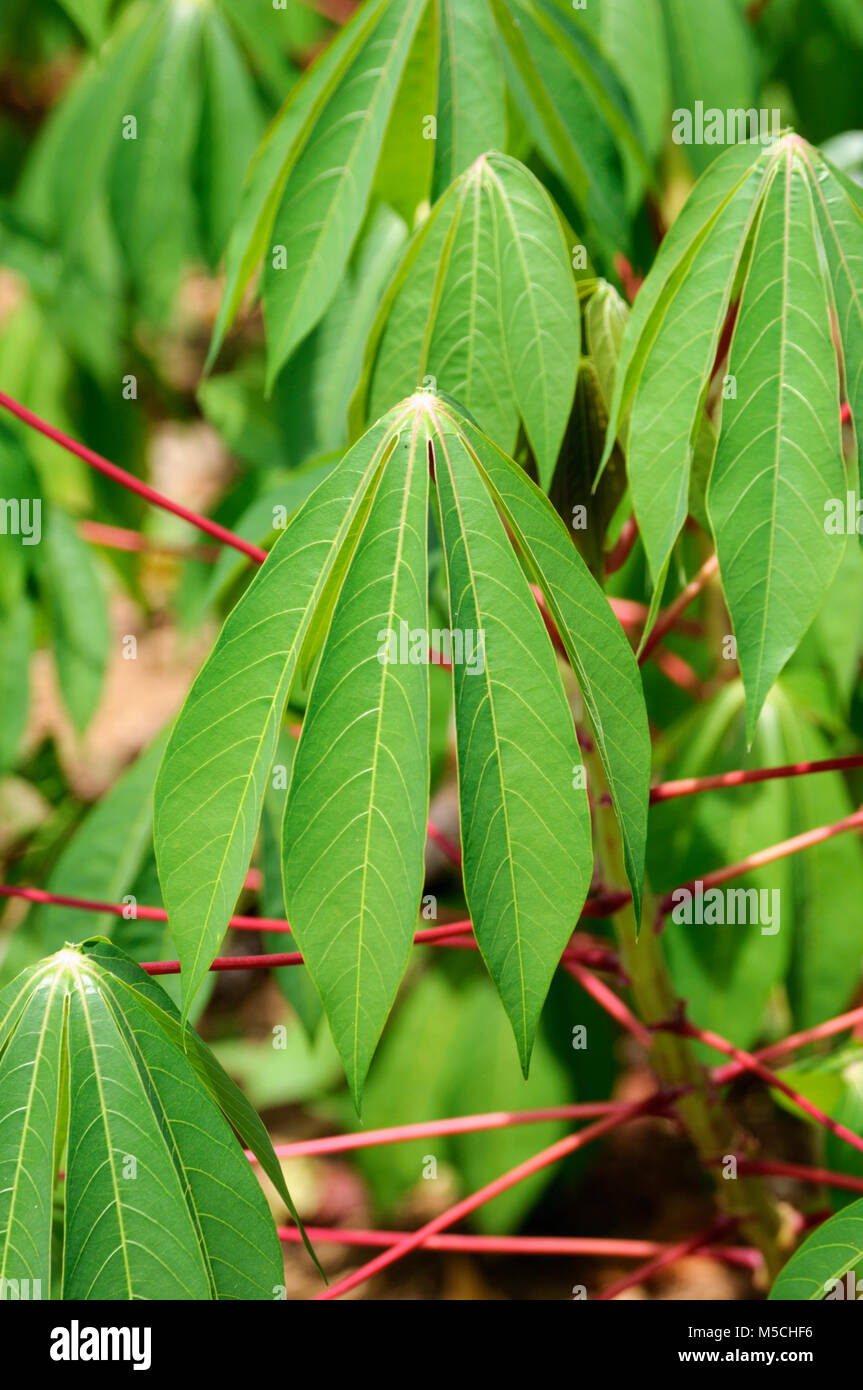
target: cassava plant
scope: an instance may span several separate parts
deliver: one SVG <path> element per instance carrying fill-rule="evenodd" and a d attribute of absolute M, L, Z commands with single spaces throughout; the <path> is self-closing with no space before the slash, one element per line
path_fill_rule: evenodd
<path fill-rule="evenodd" d="M 0 839 L 7 913 L 0 930 L 0 1292 L 63 1299 L 264 1300 L 345 1295 L 420 1248 L 572 1257 L 642 1255 L 641 1231 L 596 1240 L 569 1226 L 589 1200 L 591 1140 L 642 1133 L 678 1146 L 686 1175 L 668 1177 L 671 1201 L 696 1192 L 706 1223 L 655 1243 L 648 1262 L 537 1296 L 614 1298 L 636 1284 L 652 1293 L 692 1253 L 741 1271 L 734 1297 L 819 1300 L 853 1296 L 862 1264 L 863 1152 L 861 750 L 860 457 L 863 446 L 863 201 L 859 95 L 840 84 L 821 110 L 791 42 L 799 0 L 742 6 L 735 0 L 375 0 L 326 6 L 217 0 L 67 0 L 26 46 L 14 6 L 0 41 L 31 76 L 58 50 L 75 71 L 8 170 L 0 250 L 13 291 L 0 334 Z M 190 680 L 184 702 L 170 693 L 90 796 L 86 780 L 120 669 L 167 632 Z M 353 1179 L 392 1232 L 316 1222 L 328 1205 L 296 1164 L 355 1149 Z M 863 31 L 838 2 L 814 21 L 822 54 L 863 48 Z M 292 1105 L 304 1118 L 275 1149 L 259 1110 Z M 453 1195 L 423 1206 L 416 1192 L 441 1164 Z M 316 1250 L 379 1244 L 358 1269 Z M 215 445 L 222 464 L 193 491 Z"/>

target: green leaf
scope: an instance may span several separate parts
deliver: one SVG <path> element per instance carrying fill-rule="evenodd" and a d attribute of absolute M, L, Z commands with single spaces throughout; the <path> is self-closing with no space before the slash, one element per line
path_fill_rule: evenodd
<path fill-rule="evenodd" d="M 430 195 L 435 146 L 435 134 L 428 124 L 434 118 L 438 97 L 439 14 L 437 0 L 428 0 L 401 76 L 401 81 L 393 104 L 379 157 L 371 198 L 380 200 L 403 218 L 411 228 L 420 205 L 427 201 Z"/>
<path fill-rule="evenodd" d="M 183 1179 L 155 1114 L 149 1084 L 141 1074 L 99 980 L 82 964 L 69 967 L 68 1000 L 70 1112 L 66 1186 L 66 1215 L 63 1284 L 64 1298 L 144 1298 L 209 1299 L 210 1285 Z"/>
<path fill-rule="evenodd" d="M 301 1230 L 306 1248 L 320 1269 L 317 1259 L 303 1229 L 267 1132 L 260 1118 L 210 1050 L 194 1031 L 182 1026 L 180 1014 L 163 989 L 115 945 L 101 938 L 96 938 L 83 943 L 82 949 L 89 960 L 106 963 L 104 967 L 131 989 L 186 1058 L 209 1095 L 257 1159 Z"/>
<path fill-rule="evenodd" d="M 652 348 L 666 311 L 672 302 L 692 250 L 703 238 L 742 185 L 751 183 L 753 153 L 750 146 L 737 146 L 721 154 L 694 187 L 663 240 L 651 269 L 640 288 L 626 322 L 614 383 L 605 453 L 608 457 L 640 382 L 645 360 Z"/>
<path fill-rule="evenodd" d="M 95 901 L 118 903 L 131 889 L 152 839 L 153 787 L 166 739 L 159 736 L 94 806 L 64 848 L 52 870 L 46 885 L 48 892 Z M 120 919 L 104 914 L 83 914 L 79 909 L 52 904 L 39 907 L 33 915 L 32 926 L 43 954 L 57 950 L 64 942 L 83 935 L 110 934 Z"/>
<path fill-rule="evenodd" d="M 730 300 L 734 277 L 758 204 L 761 170 L 757 162 L 699 229 L 663 284 L 665 268 L 661 252 L 647 282 L 656 274 L 661 286 L 654 310 L 645 324 L 636 352 L 629 358 L 633 338 L 644 318 L 639 295 L 627 326 L 615 387 L 615 402 L 623 406 L 633 387 L 628 437 L 628 468 L 634 504 L 654 583 L 663 567 L 686 516 L 691 460 L 711 371 Z M 613 410 L 605 448 L 618 424 Z M 631 380 L 637 370 L 637 384 Z"/>
<path fill-rule="evenodd" d="M 506 148 L 507 131 L 505 82 L 488 0 L 437 0 L 440 10 L 441 41 L 434 185 L 436 198 L 486 150 Z"/>
<path fill-rule="evenodd" d="M 31 977 L 29 998 L 18 1016 L 12 1036 L 0 1058 L 0 1085 L 3 1097 L 3 1113 L 0 1117 L 0 1280 L 39 1280 L 44 1298 L 51 1294 L 52 1195 L 54 1184 L 54 1137 L 59 1100 L 65 1004 L 65 993 L 60 976 L 43 971 Z M 7 988 L 2 998 L 9 999 L 12 990 Z"/>
<path fill-rule="evenodd" d="M 661 0 L 603 0 L 598 13 L 591 7 L 585 15 L 595 16 L 603 49 L 611 60 L 628 95 L 652 153 L 659 154 L 667 140 L 669 107 L 671 103 L 669 62 L 663 20 Z"/>
<path fill-rule="evenodd" d="M 333 612 L 293 763 L 283 834 L 285 901 L 293 932 L 322 999 L 358 1111 L 364 1078 L 407 962 L 419 908 L 428 803 L 428 665 L 408 660 L 408 633 L 426 630 L 428 454 L 428 431 L 423 413 L 417 410 L 405 421 L 387 462 Z"/>
<path fill-rule="evenodd" d="M 0 609 L 0 708 L 4 712 L 0 725 L 0 774 L 7 772 L 14 766 L 26 724 L 29 706 L 29 666 L 33 643 L 33 607 L 22 593 L 7 610 Z"/>
<path fill-rule="evenodd" d="M 845 392 L 855 424 L 858 464 L 858 479 L 863 476 L 863 211 L 855 204 L 839 171 L 834 171 L 828 161 L 804 150 L 803 154 L 810 166 L 810 181 L 832 286 L 843 358 Z"/>
<path fill-rule="evenodd" d="M 856 834 L 837 836 L 813 846 L 789 860 L 793 941 L 788 993 L 795 1028 L 808 1028 L 850 1007 L 863 950 L 863 929 L 859 924 L 859 904 L 863 898 L 863 849 Z M 856 808 L 841 773 L 833 772 L 792 778 L 787 782 L 790 807 L 789 835 L 794 835 L 842 820 Z M 791 764 L 828 758 L 832 750 L 823 737 L 811 726 L 780 685 L 773 694 L 783 739 L 782 761 Z"/>
<path fill-rule="evenodd" d="M 863 1262 L 863 1198 L 829 1219 L 811 1233 L 781 1271 L 769 1294 L 769 1300 L 821 1301 L 832 1291 L 836 1298 L 836 1283 L 852 1270 L 856 1273 Z"/>
<path fill-rule="evenodd" d="M 63 700 L 77 729 L 84 732 L 101 698 L 111 639 L 111 633 L 105 596 L 92 549 L 79 537 L 72 521 L 56 508 L 51 508 L 47 522 L 42 574 L 49 602 L 53 649 Z"/>
<path fill-rule="evenodd" d="M 465 436 L 544 596 L 578 678 L 608 782 L 616 817 L 621 829 L 627 873 L 639 916 L 647 827 L 647 810 L 651 760 L 650 739 L 640 675 L 631 649 L 616 616 L 573 545 L 553 507 L 523 472 L 468 423 L 464 425 Z"/>
<path fill-rule="evenodd" d="M 747 697 L 747 730 L 750 743 L 766 694 L 816 614 L 841 560 L 845 538 L 825 533 L 825 504 L 845 494 L 838 415 L 840 382 L 830 327 L 829 298 L 816 247 L 813 200 L 802 161 L 789 142 L 780 156 L 764 202 L 731 349 L 729 373 L 736 383 L 736 397 L 724 401 L 722 427 L 707 494 L 708 513 L 714 531 L 722 581 L 737 638 L 740 666 Z M 638 425 L 633 411 L 633 436 Z"/>
<path fill-rule="evenodd" d="M 587 220 L 610 251 L 630 245 L 618 141 L 649 178 L 649 170 L 627 102 L 615 73 L 603 58 L 588 31 L 555 0 L 491 0 L 500 35 L 509 58 L 510 85 L 523 116 L 544 157 L 563 178 Z"/>
<path fill-rule="evenodd" d="M 563 232 L 552 202 L 534 176 L 516 161 L 496 153 L 480 158 L 445 195 L 410 246 L 379 317 L 383 331 L 374 361 L 369 409 L 372 416 L 428 377 L 470 410 L 501 447 L 512 449 L 521 416 L 544 483 L 550 482 L 573 396 L 580 348 L 578 303 Z"/>
<path fill-rule="evenodd" d="M 462 996 L 437 968 L 425 971 L 400 997 L 375 1059 L 364 1091 L 362 1127 L 368 1129 L 423 1122 L 429 1118 L 465 1112 L 466 1106 L 461 1096 L 454 1110 L 449 1106 L 451 1074 L 450 1067 L 452 1040 L 459 1030 L 463 1006 Z M 398 1211 L 405 1193 L 422 1184 L 423 1165 L 431 1143 L 440 1164 L 448 1148 L 446 1141 L 424 1139 L 357 1149 L 357 1160 L 370 1185 L 378 1209 L 385 1216 Z M 507 1025 L 489 981 L 485 981 L 503 1029 L 508 1063 L 520 1081 L 521 1077 L 511 1051 Z M 345 1115 L 346 1127 L 360 1128 L 357 1120 Z"/>
<path fill-rule="evenodd" d="M 211 264 L 215 266 L 225 246 L 236 217 L 245 173 L 261 130 L 262 112 L 253 83 L 229 27 L 215 8 L 206 8 L 202 30 L 203 109 L 195 172 L 199 183 L 203 241 Z"/>
<path fill-rule="evenodd" d="M 199 1244 L 204 1252 L 212 1297 L 219 1299 L 272 1300 L 284 1280 L 280 1245 L 266 1201 L 249 1163 L 216 1105 L 204 1091 L 194 1070 L 152 1014 L 137 999 L 134 991 L 108 980 L 102 987 L 141 1079 L 150 1089 L 150 1105 L 186 1183 L 186 1202 L 191 1211 Z"/>
<path fill-rule="evenodd" d="M 154 58 L 126 98 L 137 123 L 136 138 L 124 138 L 116 131 L 110 171 L 111 206 L 114 222 L 136 283 L 160 302 L 166 288 L 171 290 L 188 251 L 193 217 L 190 182 L 195 141 L 200 119 L 202 93 L 198 75 L 202 34 L 203 7 L 170 5 L 165 12 L 165 23 Z"/>
<path fill-rule="evenodd" d="M 449 1109 L 458 1114 L 489 1111 L 517 1111 L 558 1106 L 572 1101 L 571 1078 L 539 1029 L 528 1081 L 521 1076 L 512 1057 L 505 1020 L 487 981 L 479 978 L 459 992 L 459 1021 L 451 1033 L 448 1048 L 451 1052 L 448 1073 L 450 1092 Z M 472 1193 L 564 1136 L 568 1124 L 554 1120 L 540 1124 L 520 1125 L 453 1136 L 450 1144 L 464 1190 Z M 517 1228 L 554 1176 L 548 1167 L 478 1209 L 473 1218 L 480 1229 L 489 1234 L 510 1232 Z"/>
<path fill-rule="evenodd" d="M 359 53 L 316 122 L 314 133 L 289 174 L 272 228 L 274 255 L 266 262 L 263 277 L 264 309 L 268 332 L 268 381 L 272 382 L 297 345 L 316 324 L 332 300 L 361 227 L 390 114 L 417 28 L 428 0 L 409 0 L 386 7 L 366 46 Z M 285 268 L 279 268 L 278 247 L 284 247 Z"/>
<path fill-rule="evenodd" d="M 662 0 L 667 29 L 667 43 L 671 67 L 674 107 L 693 111 L 696 101 L 703 103 L 704 109 L 748 109 L 756 106 L 756 68 L 752 41 L 736 0 L 713 0 L 701 10 L 694 8 L 688 0 Z M 715 156 L 717 146 L 705 143 L 686 145 L 688 156 L 697 172 L 703 171 Z"/>
<path fill-rule="evenodd" d="M 272 1299 L 283 1286 L 283 1263 L 277 1234 L 261 1188 L 227 1121 L 246 1136 L 249 1112 L 264 1141 L 255 1145 L 268 1172 L 276 1169 L 280 1191 L 287 1192 L 269 1141 L 257 1117 L 196 1035 L 182 1031 L 179 1018 L 163 991 L 120 951 L 103 940 L 65 949 L 22 974 L 2 993 L 0 1033 L 0 1079 L 8 1105 L 0 1122 L 0 1270 L 5 1279 L 40 1278 L 47 1297 L 51 1280 L 52 1196 L 56 1166 L 62 1159 L 68 1116 L 62 1298 Z"/>
<path fill-rule="evenodd" d="M 246 175 L 240 210 L 226 253 L 225 286 L 205 368 L 211 369 L 247 286 L 270 241 L 273 224 L 287 182 L 333 90 L 393 0 L 374 0 L 360 8 L 305 72 L 265 134 Z"/>
<path fill-rule="evenodd" d="M 104 39 L 109 14 L 113 0 L 59 0 L 63 7 L 80 30 L 92 48 L 97 49 Z"/>
<path fill-rule="evenodd" d="M 527 1071 L 539 1015 L 561 952 L 575 924 L 590 881 L 592 862 L 589 813 L 584 792 L 573 787 L 573 772 L 580 759 L 573 723 L 542 619 L 488 492 L 462 437 L 462 426 L 433 404 L 428 407 L 437 427 L 433 444 L 450 601 L 450 625 L 476 642 L 474 664 L 453 664 L 465 891 L 478 944 L 512 1023 L 523 1071 Z"/>
<path fill-rule="evenodd" d="M 685 922 L 668 916 L 662 938 L 677 996 L 687 1000 L 691 1016 L 743 1047 L 751 1047 L 760 1035 L 768 1000 L 787 975 L 794 925 L 789 858 L 755 868 L 724 891 L 763 892 L 765 912 L 774 919 L 769 925 L 760 918 L 762 900 L 759 896 L 759 920 L 736 921 L 743 899 L 723 899 L 723 917 L 728 916 L 733 902 L 736 923 Z M 780 779 L 714 791 L 708 795 L 661 803 L 651 808 L 647 875 L 656 893 L 672 889 L 786 838 L 790 832 L 789 785 Z M 742 684 L 734 681 L 712 701 L 696 731 L 684 739 L 682 756 L 667 770 L 670 777 L 689 777 L 745 767 L 767 767 L 782 764 L 784 749 L 774 692 L 768 701 L 751 753 L 745 747 Z"/>
<path fill-rule="evenodd" d="M 304 642 L 328 580 L 391 438 L 390 422 L 386 419 L 364 437 L 312 494 L 291 521 L 226 622 L 214 650 L 198 676 L 174 728 L 156 785 L 155 846 L 164 899 L 183 972 L 184 1008 L 186 1012 L 218 948 L 242 885 L 255 842 L 267 775 L 274 754 L 280 721 Z"/>

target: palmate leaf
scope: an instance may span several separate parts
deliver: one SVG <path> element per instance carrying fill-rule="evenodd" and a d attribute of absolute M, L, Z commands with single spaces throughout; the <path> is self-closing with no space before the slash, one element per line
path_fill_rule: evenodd
<path fill-rule="evenodd" d="M 429 470 L 436 481 L 450 599 L 465 885 L 478 942 L 511 1021 L 525 1070 L 548 984 L 586 894 L 592 865 L 589 817 L 573 720 L 544 623 L 498 510 L 502 511 L 532 572 L 536 574 L 573 655 L 624 829 L 627 867 L 638 898 L 649 765 L 644 709 L 632 654 L 608 606 L 546 499 L 517 466 L 499 455 L 448 399 L 422 390 L 385 416 L 346 456 L 301 508 L 229 619 L 178 720 L 158 782 L 155 843 L 169 919 L 183 966 L 185 1009 L 218 948 L 250 857 L 282 711 L 300 663 L 315 672 L 288 790 L 283 836 L 284 883 L 289 921 L 321 998 L 356 1101 L 407 961 L 420 901 L 429 773 L 427 543 Z"/>
<path fill-rule="evenodd" d="M 863 1264 L 863 1198 L 836 1214 L 811 1233 L 781 1271 L 769 1294 L 769 1300 L 820 1301 L 836 1290 L 836 1283 L 852 1270 L 858 1274 Z"/>
<path fill-rule="evenodd" d="M 857 275 L 861 222 L 856 198 L 818 152 L 790 133 L 765 148 L 742 144 L 721 155 L 697 184 L 636 299 L 625 331 L 604 453 L 610 455 L 621 421 L 630 410 L 628 461 L 633 499 L 654 583 L 658 585 L 688 510 L 692 461 L 705 427 L 704 407 L 722 329 L 733 298 L 740 295 L 722 401 L 719 437 L 707 492 L 707 512 L 716 540 L 721 576 L 734 624 L 747 700 L 749 741 L 767 692 L 816 613 L 841 560 L 843 538 L 825 533 L 825 503 L 844 496 L 836 354 L 830 330 L 831 304 L 835 303 L 850 400 L 859 405 L 863 343 Z"/>
<path fill-rule="evenodd" d="M 264 110 L 241 48 L 245 26 L 229 0 L 203 4 L 156 0 L 148 5 L 123 7 L 107 43 L 83 67 L 45 124 L 26 169 L 18 202 L 69 256 L 70 265 L 63 265 L 65 285 L 71 268 L 100 261 L 91 244 L 95 217 L 108 203 L 125 262 L 143 303 L 160 311 L 184 263 L 203 256 L 215 267 L 239 205 L 241 182 L 264 122 Z M 74 0 L 75 11 L 96 15 L 98 4 Z M 133 115 L 137 124 L 133 135 L 124 122 Z"/>
<path fill-rule="evenodd" d="M 372 331 L 368 415 L 374 419 L 390 401 L 432 378 L 439 389 L 458 399 L 502 447 L 512 449 L 521 417 L 544 485 L 550 481 L 572 401 L 578 364 L 580 321 L 574 280 L 562 228 L 550 198 L 532 174 L 515 160 L 493 152 L 482 157 L 449 189 L 409 246 Z"/>
<path fill-rule="evenodd" d="M 35 1278 L 60 1297 L 59 1272 L 51 1268 L 52 1196 L 56 1164 L 65 1167 L 65 1211 L 62 1286 L 63 1298 L 271 1299 L 284 1281 L 279 1241 L 262 1190 L 220 1109 L 225 1109 L 183 1051 L 179 1021 L 172 1032 L 162 1024 L 168 1014 L 152 1005 L 152 993 L 172 1009 L 166 997 L 127 957 L 106 943 L 95 940 L 65 949 L 18 977 L 0 996 L 0 1083 L 9 1102 L 0 1127 L 0 1262 L 4 1279 Z M 195 1038 L 192 1055 L 204 1046 Z"/>

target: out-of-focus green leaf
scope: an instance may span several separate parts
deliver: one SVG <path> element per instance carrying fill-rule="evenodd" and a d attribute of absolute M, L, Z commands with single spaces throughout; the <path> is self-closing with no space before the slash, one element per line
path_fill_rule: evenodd
<path fill-rule="evenodd" d="M 72 521 L 55 507 L 48 514 L 45 539 L 42 574 L 49 602 L 53 651 L 63 700 L 77 729 L 83 732 L 99 704 L 107 664 L 111 635 L 106 599 L 93 552 L 78 535 Z"/>

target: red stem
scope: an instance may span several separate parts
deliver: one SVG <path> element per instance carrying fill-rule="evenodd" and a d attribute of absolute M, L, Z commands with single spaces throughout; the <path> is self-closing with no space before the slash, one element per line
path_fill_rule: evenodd
<path fill-rule="evenodd" d="M 266 551 L 244 540 L 219 524 L 173 501 L 140 480 L 49 424 L 0 390 L 0 405 L 22 421 L 111 479 L 155 505 L 181 518 L 223 543 L 231 546 L 259 563 L 266 559 Z"/>
<path fill-rule="evenodd" d="M 718 570 L 718 559 L 715 553 L 710 557 L 667 609 L 659 614 L 653 628 L 644 645 L 638 658 L 639 664 L 643 663 L 689 605 L 702 591 L 711 577 Z"/>
<path fill-rule="evenodd" d="M 767 780 L 863 767 L 863 754 L 845 756 L 760 769 L 736 770 L 704 777 L 673 780 L 653 786 L 650 791 L 650 803 L 655 804 L 680 797 Z"/>
<path fill-rule="evenodd" d="M 701 1250 L 703 1246 L 708 1245 L 719 1235 L 726 1231 L 734 1222 L 728 1218 L 722 1218 L 712 1223 L 706 1230 L 677 1244 L 664 1247 L 657 1255 L 642 1266 L 628 1274 L 595 1296 L 595 1301 L 610 1301 L 629 1288 L 647 1281 L 665 1267 Z"/>
<path fill-rule="evenodd" d="M 835 823 L 813 829 L 754 853 L 742 861 L 721 868 L 705 875 L 701 879 L 693 880 L 663 896 L 658 902 L 658 914 L 663 917 L 670 912 L 673 906 L 673 894 L 683 890 L 694 892 L 696 882 L 701 884 L 704 891 L 747 873 L 752 870 L 818 844 L 847 831 L 863 828 L 863 806 L 851 815 Z"/>
<path fill-rule="evenodd" d="M 699 1028 L 684 1018 L 680 1018 L 653 1025 L 654 1030 L 674 1032 L 697 1040 L 737 1061 L 747 1070 L 756 1075 L 769 1086 L 782 1092 L 810 1118 L 859 1151 L 863 1153 L 863 1138 L 829 1116 L 806 1097 L 799 1093 L 779 1076 L 768 1068 L 754 1055 L 738 1048 L 726 1039 L 712 1031 Z"/>
<path fill-rule="evenodd" d="M 315 1301 L 329 1301 L 341 1296 L 421 1246 L 427 1239 L 459 1221 L 501 1193 L 537 1172 L 604 1135 L 636 1116 L 649 1113 L 657 1105 L 657 1096 L 651 1096 L 558 1141 L 454 1205 L 346 1277 L 317 1295 Z"/>
<path fill-rule="evenodd" d="M 94 544 L 107 548 L 136 553 L 140 552 L 190 558 L 206 562 L 214 562 L 221 552 L 214 547 L 190 545 L 173 545 L 143 535 L 136 531 L 91 520 L 83 520 L 78 523 L 78 532 L 85 539 Z"/>
<path fill-rule="evenodd" d="M 637 1019 L 627 1006 L 612 989 L 576 960 L 565 959 L 562 966 L 592 998 L 619 1024 L 627 1031 L 648 1051 L 652 1049 L 653 1039 L 649 1029 Z"/>
<path fill-rule="evenodd" d="M 617 541 L 611 550 L 606 554 L 604 567 L 606 576 L 611 576 L 621 568 L 629 557 L 639 534 L 638 524 L 633 512 L 623 525 Z"/>
<path fill-rule="evenodd" d="M 829 1170 L 781 1161 L 751 1159 L 741 1155 L 737 1160 L 737 1171 L 755 1175 L 785 1177 L 810 1184 L 821 1185 L 863 1193 L 863 1178 Z"/>
<path fill-rule="evenodd" d="M 277 1156 L 290 1158 L 319 1156 L 422 1139 L 508 1128 L 529 1124 L 565 1120 L 587 1120 L 618 1113 L 629 1108 L 625 1102 L 602 1101 L 574 1103 L 561 1106 L 519 1111 L 490 1112 L 343 1134 L 339 1134 L 286 1143 L 274 1146 Z M 259 1160 L 247 1149 L 247 1156 L 253 1164 Z"/>
<path fill-rule="evenodd" d="M 494 1236 L 443 1233 L 429 1237 L 423 1244 L 427 1249 L 470 1253 L 593 1256 L 612 1258 L 643 1258 L 662 1253 L 670 1247 L 654 1241 L 582 1237 Z M 316 1245 L 329 1243 L 354 1247 L 381 1247 L 398 1245 L 405 1232 L 306 1226 L 305 1230 L 309 1239 Z M 761 1262 L 760 1253 L 750 1247 L 719 1246 L 704 1247 L 701 1252 L 704 1256 L 747 1269 L 757 1269 Z M 279 1238 L 285 1243 L 300 1244 L 303 1236 L 297 1227 L 277 1227 Z"/>

